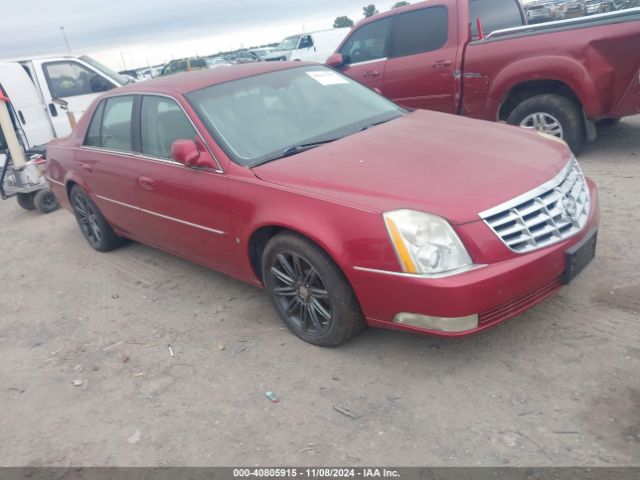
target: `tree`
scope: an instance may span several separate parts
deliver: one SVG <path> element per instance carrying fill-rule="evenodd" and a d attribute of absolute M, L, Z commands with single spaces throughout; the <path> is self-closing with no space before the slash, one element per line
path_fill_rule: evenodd
<path fill-rule="evenodd" d="M 364 7 L 363 8 L 363 17 L 368 18 L 379 13 L 379 12 L 374 4 L 371 4 Z"/>
<path fill-rule="evenodd" d="M 354 23 L 355 22 L 348 17 L 346 16 L 340 16 L 335 19 L 333 26 L 333 28 L 349 28 L 353 27 Z"/>
<path fill-rule="evenodd" d="M 406 1 L 401 1 L 397 2 L 390 8 L 394 9 L 399 8 L 410 5 L 410 3 Z"/>

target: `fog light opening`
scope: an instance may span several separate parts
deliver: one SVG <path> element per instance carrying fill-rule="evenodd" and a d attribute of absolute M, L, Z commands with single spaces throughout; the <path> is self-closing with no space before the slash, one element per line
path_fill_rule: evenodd
<path fill-rule="evenodd" d="M 409 313 L 399 313 L 394 318 L 393 322 L 399 324 L 411 326 L 430 330 L 446 332 L 462 332 L 476 329 L 479 325 L 479 318 L 477 314 L 461 317 L 455 317 L 451 318 L 443 317 L 437 317 L 425 315 Z"/>

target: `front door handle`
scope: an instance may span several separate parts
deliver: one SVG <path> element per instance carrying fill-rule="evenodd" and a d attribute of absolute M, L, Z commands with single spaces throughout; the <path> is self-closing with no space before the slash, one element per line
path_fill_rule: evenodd
<path fill-rule="evenodd" d="M 431 66 L 434 68 L 444 68 L 452 65 L 453 62 L 450 60 L 441 60 L 436 62 Z"/>
<path fill-rule="evenodd" d="M 153 191 L 155 188 L 155 183 L 153 179 L 145 176 L 142 176 L 138 178 L 138 183 L 141 187 L 142 188 L 149 191 Z"/>
<path fill-rule="evenodd" d="M 92 173 L 93 172 L 93 168 L 91 165 L 84 163 L 82 163 L 81 166 L 82 170 L 83 170 L 88 173 Z"/>
<path fill-rule="evenodd" d="M 362 76 L 365 78 L 374 78 L 379 76 L 381 74 L 377 71 L 368 71 Z"/>

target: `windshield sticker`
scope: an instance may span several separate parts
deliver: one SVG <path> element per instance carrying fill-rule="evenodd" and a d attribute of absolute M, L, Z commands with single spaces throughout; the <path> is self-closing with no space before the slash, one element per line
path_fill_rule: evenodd
<path fill-rule="evenodd" d="M 311 71 L 306 73 L 308 75 L 319 83 L 324 86 L 344 84 L 348 84 L 348 81 L 339 75 L 334 72 L 330 71 Z"/>

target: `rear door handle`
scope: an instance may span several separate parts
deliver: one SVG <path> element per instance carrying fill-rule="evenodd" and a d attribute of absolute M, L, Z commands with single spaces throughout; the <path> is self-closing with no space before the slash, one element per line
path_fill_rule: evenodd
<path fill-rule="evenodd" d="M 92 173 L 93 172 L 93 168 L 91 165 L 84 163 L 82 163 L 81 166 L 82 169 L 88 173 Z"/>
<path fill-rule="evenodd" d="M 444 68 L 452 65 L 453 62 L 450 60 L 441 60 L 436 62 L 431 66 L 434 68 Z"/>
<path fill-rule="evenodd" d="M 142 176 L 138 178 L 138 183 L 141 187 L 142 188 L 149 191 L 153 191 L 155 188 L 155 183 L 153 179 L 145 176 Z"/>
<path fill-rule="evenodd" d="M 377 71 L 368 71 L 362 76 L 365 78 L 374 78 L 379 76 L 381 74 Z"/>

